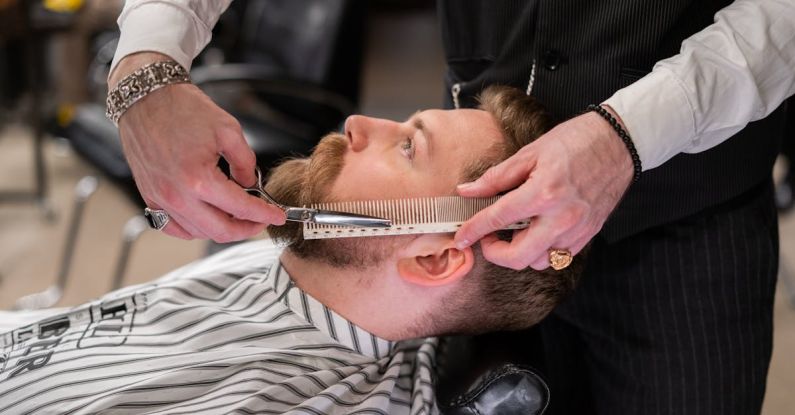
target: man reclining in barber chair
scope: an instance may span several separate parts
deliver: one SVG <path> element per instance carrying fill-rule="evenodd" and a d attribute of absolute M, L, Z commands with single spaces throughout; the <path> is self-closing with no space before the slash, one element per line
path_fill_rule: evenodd
<path fill-rule="evenodd" d="M 542 319 L 575 285 L 582 259 L 561 271 L 509 270 L 484 261 L 478 248 L 456 249 L 452 234 L 429 234 L 338 239 L 302 240 L 297 225 L 269 228 L 276 245 L 269 240 L 249 242 L 180 268 L 153 283 L 122 289 L 101 299 L 0 334 L 0 413 L 261 413 L 342 414 L 363 413 L 422 414 L 439 412 L 434 392 L 437 339 L 428 336 L 527 328 Z M 423 111 L 400 123 L 357 116 L 347 119 L 344 134 L 331 134 L 323 139 L 309 159 L 293 159 L 274 169 L 266 188 L 280 202 L 299 206 L 308 201 L 368 200 L 453 195 L 456 184 L 476 177 L 544 132 L 545 120 L 535 101 L 516 90 L 505 88 L 485 91 L 481 110 Z M 463 111 L 477 111 L 477 119 L 461 117 Z M 491 142 L 495 130 L 502 131 L 503 140 Z"/>

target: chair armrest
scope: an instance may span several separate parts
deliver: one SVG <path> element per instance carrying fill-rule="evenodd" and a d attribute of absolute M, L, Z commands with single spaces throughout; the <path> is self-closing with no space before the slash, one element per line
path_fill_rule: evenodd
<path fill-rule="evenodd" d="M 276 95 L 300 99 L 316 104 L 331 108 L 342 114 L 350 114 L 355 110 L 355 106 L 349 99 L 342 95 L 324 88 L 316 84 L 290 78 L 280 71 L 271 66 L 258 64 L 222 64 L 196 67 L 191 72 L 191 78 L 193 83 L 200 87 L 224 83 L 242 82 L 255 87 L 259 91 Z"/>

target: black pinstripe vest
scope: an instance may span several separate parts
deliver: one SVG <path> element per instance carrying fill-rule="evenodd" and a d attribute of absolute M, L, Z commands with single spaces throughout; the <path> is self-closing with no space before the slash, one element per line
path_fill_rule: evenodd
<path fill-rule="evenodd" d="M 474 107 L 476 94 L 489 84 L 511 85 L 523 89 L 528 87 L 534 62 L 532 95 L 539 99 L 558 120 L 567 119 L 581 112 L 588 104 L 601 102 L 650 71 L 656 61 L 675 55 L 684 39 L 712 23 L 715 12 L 729 4 L 730 0 L 616 0 L 610 1 L 552 0 L 437 0 L 446 57 L 449 67 L 446 77 L 448 107 L 452 107 L 454 94 L 462 107 Z M 781 135 L 782 113 L 778 110 L 765 119 L 749 124 L 744 130 L 717 147 L 699 154 L 680 154 L 662 166 L 644 173 L 602 229 L 602 236 L 614 241 L 652 227 L 671 222 L 733 198 L 770 177 Z"/>

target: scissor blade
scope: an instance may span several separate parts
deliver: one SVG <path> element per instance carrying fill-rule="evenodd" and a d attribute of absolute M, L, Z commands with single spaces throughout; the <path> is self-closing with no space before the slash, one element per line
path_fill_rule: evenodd
<path fill-rule="evenodd" d="M 387 228 L 391 227 L 392 221 L 388 219 L 372 216 L 356 214 L 351 213 L 325 210 L 317 210 L 314 216 L 314 223 L 326 225 L 351 226 L 356 227 L 370 227 Z"/>

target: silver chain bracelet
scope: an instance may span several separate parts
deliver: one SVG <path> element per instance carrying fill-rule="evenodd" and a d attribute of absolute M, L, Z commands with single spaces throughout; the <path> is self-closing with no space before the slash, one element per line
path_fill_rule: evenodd
<path fill-rule="evenodd" d="M 106 102 L 106 116 L 117 126 L 120 118 L 131 106 L 151 92 L 170 84 L 183 83 L 190 83 L 190 77 L 188 71 L 178 63 L 174 61 L 159 61 L 144 66 L 123 78 L 114 89 L 109 92 Z"/>

